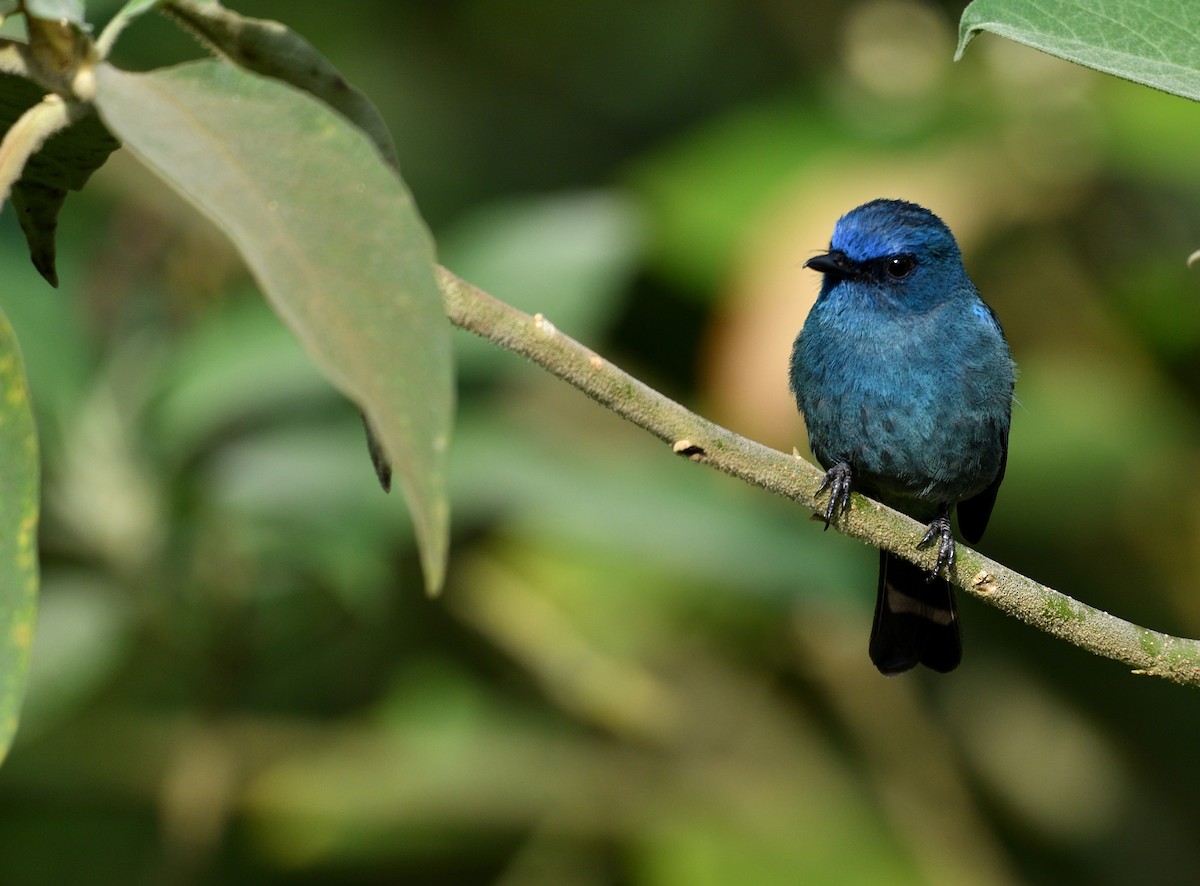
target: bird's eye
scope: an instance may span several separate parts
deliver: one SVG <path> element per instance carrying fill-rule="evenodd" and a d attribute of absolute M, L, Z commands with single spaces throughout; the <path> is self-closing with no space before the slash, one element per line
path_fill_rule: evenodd
<path fill-rule="evenodd" d="M 912 256 L 908 255 L 898 255 L 889 259 L 886 265 L 886 269 L 889 276 L 894 279 L 901 279 L 905 277 L 914 269 L 916 262 Z"/>

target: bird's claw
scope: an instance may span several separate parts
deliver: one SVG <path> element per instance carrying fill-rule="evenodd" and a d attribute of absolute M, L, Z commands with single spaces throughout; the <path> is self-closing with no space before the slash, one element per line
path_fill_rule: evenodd
<path fill-rule="evenodd" d="M 955 544 L 948 514 L 941 514 L 929 525 L 926 533 L 917 547 L 923 547 L 938 539 L 937 558 L 931 578 L 941 576 L 944 572 L 947 578 L 955 563 Z"/>
<path fill-rule="evenodd" d="M 823 515 L 826 529 L 835 518 L 848 510 L 850 505 L 852 470 L 848 462 L 840 462 L 828 470 L 817 492 L 818 495 L 827 489 L 829 490 L 829 499 Z"/>

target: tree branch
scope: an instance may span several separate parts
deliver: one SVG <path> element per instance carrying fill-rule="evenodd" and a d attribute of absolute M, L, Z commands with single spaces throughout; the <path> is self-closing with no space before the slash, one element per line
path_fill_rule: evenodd
<path fill-rule="evenodd" d="M 587 394 L 600 404 L 672 446 L 674 453 L 720 470 L 816 511 L 823 472 L 797 455 L 787 455 L 754 442 L 699 417 L 560 332 L 541 314 L 530 317 L 440 268 L 437 276 L 450 322 L 525 357 Z M 1200 642 L 1145 629 L 1075 600 L 958 544 L 956 562 L 950 578 L 958 587 L 1038 629 L 1088 650 L 1130 666 L 1138 674 L 1159 676 L 1180 684 L 1200 686 Z M 855 493 L 850 510 L 834 524 L 844 534 L 892 552 L 931 570 L 937 554 L 916 547 L 926 529 L 911 518 Z"/>

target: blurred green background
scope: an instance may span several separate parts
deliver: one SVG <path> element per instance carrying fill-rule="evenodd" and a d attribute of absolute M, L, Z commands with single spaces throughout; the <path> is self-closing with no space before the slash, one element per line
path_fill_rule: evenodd
<path fill-rule="evenodd" d="M 1187 882 L 1200 866 L 1200 696 L 1050 640 L 971 598 L 961 600 L 966 659 L 955 674 L 880 678 L 865 655 L 877 558 L 789 504 L 687 462 L 522 360 L 457 331 L 460 402 L 452 465 L 454 543 L 445 597 L 425 599 L 404 503 L 377 490 L 355 412 L 324 382 L 260 300 L 229 244 L 121 152 L 66 206 L 60 230 L 61 289 L 52 292 L 33 271 L 11 212 L 2 223 L 3 305 L 22 338 L 44 451 L 43 599 L 24 723 L 0 777 L 0 884 L 300 883 L 705 886 L 709 884 Z M 375 100 L 395 133 L 405 174 L 450 269 L 576 337 L 707 417 L 784 451 L 806 445 L 785 381 L 789 346 L 817 290 L 802 262 L 826 244 L 836 216 L 872 196 L 903 197 L 930 206 L 958 233 L 971 274 L 1004 323 L 1020 368 L 1008 474 L 983 551 L 1092 605 L 1174 635 L 1200 635 L 1194 562 L 1200 543 L 1200 271 L 1184 264 L 1200 243 L 1200 108 L 985 36 L 951 63 L 959 4 L 661 0 L 244 3 L 235 9 L 288 22 Z M 145 69 L 200 55 L 197 45 L 162 19 L 145 18 L 118 44 L 117 63 Z M 120 4 L 90 2 L 99 23 Z"/>

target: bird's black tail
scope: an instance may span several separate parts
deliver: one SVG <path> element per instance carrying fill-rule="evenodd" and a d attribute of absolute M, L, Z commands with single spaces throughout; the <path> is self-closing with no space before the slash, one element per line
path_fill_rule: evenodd
<path fill-rule="evenodd" d="M 923 569 L 881 550 L 877 601 L 869 648 L 872 663 L 885 675 L 899 674 L 921 664 L 941 673 L 953 670 L 961 661 L 961 639 L 953 590 L 946 578 L 932 578 Z"/>

